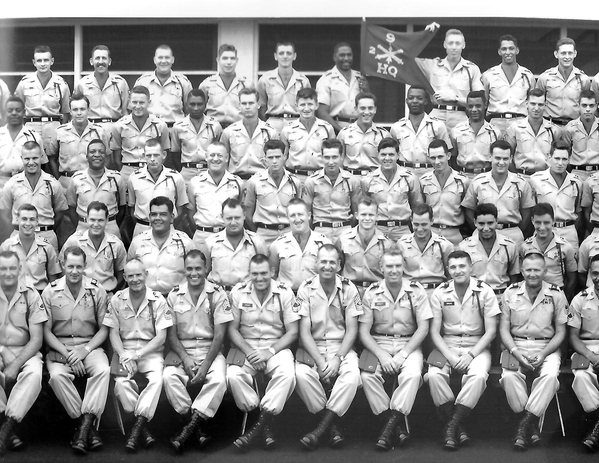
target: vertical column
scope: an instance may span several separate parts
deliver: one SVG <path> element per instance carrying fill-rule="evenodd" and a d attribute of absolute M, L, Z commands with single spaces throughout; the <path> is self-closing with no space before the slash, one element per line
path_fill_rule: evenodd
<path fill-rule="evenodd" d="M 238 51 L 238 59 L 237 74 L 248 78 L 255 84 L 258 78 L 258 54 L 259 36 L 258 21 L 253 19 L 235 20 L 237 19 L 228 19 L 219 22 L 218 29 L 218 46 L 224 43 L 234 45 Z"/>
<path fill-rule="evenodd" d="M 560 39 L 568 37 L 568 28 L 566 27 L 560 27 Z"/>
<path fill-rule="evenodd" d="M 83 33 L 81 24 L 76 24 L 74 27 L 74 87 L 76 87 L 81 77 L 82 70 L 83 66 Z"/>

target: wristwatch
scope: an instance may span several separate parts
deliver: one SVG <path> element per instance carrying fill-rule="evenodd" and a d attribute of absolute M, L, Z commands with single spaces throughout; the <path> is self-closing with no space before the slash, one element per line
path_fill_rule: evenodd
<path fill-rule="evenodd" d="M 136 350 L 135 353 L 138 360 L 141 356 L 140 351 L 141 350 Z"/>
<path fill-rule="evenodd" d="M 85 345 L 84 348 L 88 354 L 89 352 L 90 354 L 91 350 L 88 345 Z"/>
<path fill-rule="evenodd" d="M 339 358 L 341 361 L 345 360 L 345 356 L 342 356 L 337 353 L 334 355 Z"/>

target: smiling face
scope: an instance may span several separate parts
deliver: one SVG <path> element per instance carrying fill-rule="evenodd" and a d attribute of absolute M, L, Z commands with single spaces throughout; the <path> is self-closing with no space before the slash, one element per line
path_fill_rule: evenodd
<path fill-rule="evenodd" d="M 64 268 L 65 278 L 67 282 L 72 285 L 77 285 L 81 283 L 84 273 L 85 267 L 85 263 L 84 256 L 80 255 L 75 255 L 68 253 L 66 256 L 64 263 Z"/>
<path fill-rule="evenodd" d="M 498 53 L 502 60 L 502 63 L 508 65 L 514 64 L 516 62 L 516 58 L 519 53 L 519 48 L 515 45 L 513 41 L 503 40 L 500 45 L 499 50 L 498 48 Z"/>
<path fill-rule="evenodd" d="M 167 232 L 170 228 L 174 220 L 174 216 L 173 213 L 169 212 L 167 205 L 154 205 L 150 207 L 149 220 L 152 231 L 158 234 L 163 234 Z"/>
<path fill-rule="evenodd" d="M 338 69 L 342 71 L 346 71 L 350 70 L 353 63 L 353 54 L 352 49 L 348 46 L 339 47 L 336 53 L 334 53 L 333 59 Z"/>
<path fill-rule="evenodd" d="M 577 52 L 574 45 L 570 44 L 562 44 L 558 50 L 554 51 L 554 57 L 558 60 L 558 64 L 561 68 L 566 69 L 572 68 L 574 65 L 574 60 L 577 56 Z"/>
<path fill-rule="evenodd" d="M 293 63 L 297 56 L 292 45 L 281 45 L 277 47 L 277 51 L 274 54 L 274 58 L 277 62 L 279 67 L 284 68 L 290 68 L 293 64 Z"/>
<path fill-rule="evenodd" d="M 31 150 L 27 150 L 23 149 L 21 155 L 22 160 L 25 170 L 27 174 L 35 175 L 41 171 L 41 149 L 42 148 L 38 147 Z"/>
<path fill-rule="evenodd" d="M 127 283 L 129 287 L 129 292 L 140 293 L 146 289 L 145 283 L 147 278 L 147 272 L 144 267 L 142 263 L 136 260 L 132 260 L 125 265 L 124 274 L 124 278 Z"/>
<path fill-rule="evenodd" d="M 457 34 L 451 34 L 446 37 L 443 45 L 445 49 L 447 54 L 447 58 L 454 60 L 459 60 L 465 47 L 465 41 L 463 35 Z"/>
<path fill-rule="evenodd" d="M 96 237 L 98 238 L 104 236 L 107 222 L 107 219 L 105 211 L 92 209 L 89 212 L 87 216 L 87 222 L 89 226 L 89 235 L 92 237 Z"/>
<path fill-rule="evenodd" d="M 358 115 L 358 121 L 362 123 L 367 125 L 372 124 L 375 115 L 377 111 L 376 105 L 373 99 L 369 98 L 363 98 L 358 100 L 356 108 Z"/>
<path fill-rule="evenodd" d="M 493 239 L 496 235 L 497 219 L 491 214 L 483 214 L 475 217 L 475 225 L 480 237 L 485 240 L 489 240 Z"/>
<path fill-rule="evenodd" d="M 418 239 L 425 239 L 430 238 L 431 234 L 432 220 L 428 213 L 423 214 L 413 214 L 412 219 L 412 228 L 414 232 L 414 236 Z"/>
<path fill-rule="evenodd" d="M 221 174 L 225 171 L 228 164 L 229 156 L 225 147 L 218 145 L 209 145 L 206 152 L 206 156 L 208 167 L 209 172 L 217 174 Z"/>
<path fill-rule="evenodd" d="M 18 283 L 18 279 L 20 271 L 20 264 L 19 260 L 17 256 L 10 257 L 0 257 L 0 286 L 3 288 L 12 288 L 16 287 Z"/>
<path fill-rule="evenodd" d="M 104 144 L 96 142 L 92 144 L 88 145 L 86 157 L 89 167 L 93 170 L 100 170 L 104 168 L 106 163 L 106 148 Z"/>
<path fill-rule="evenodd" d="M 309 222 L 311 214 L 308 210 L 307 205 L 301 204 L 290 204 L 287 208 L 287 216 L 289 221 L 292 234 L 296 235 L 306 233 L 310 229 Z"/>
<path fill-rule="evenodd" d="M 394 171 L 397 167 L 397 162 L 399 155 L 397 151 L 392 147 L 386 147 L 381 149 L 378 153 L 379 161 L 381 165 L 381 170 L 384 172 L 390 172 Z"/>
<path fill-rule="evenodd" d="M 410 88 L 407 93 L 406 102 L 410 114 L 415 115 L 419 115 L 425 112 L 425 107 L 428 101 L 428 96 L 426 92 L 422 89 L 414 88 Z"/>
<path fill-rule="evenodd" d="M 503 175 L 508 173 L 508 169 L 512 158 L 510 149 L 503 149 L 495 147 L 491 154 L 491 160 L 492 170 L 494 173 Z"/>
<path fill-rule="evenodd" d="M 533 225 L 537 236 L 542 239 L 547 239 L 551 236 L 553 232 L 553 228 L 554 220 L 549 214 L 544 214 L 540 215 L 533 215 L 532 220 Z"/>
<path fill-rule="evenodd" d="M 25 113 L 24 109 L 23 104 L 17 101 L 11 101 L 7 103 L 6 107 L 7 123 L 9 127 L 19 127 L 23 124 L 23 120 Z"/>
<path fill-rule="evenodd" d="M 185 259 L 184 268 L 186 278 L 189 286 L 195 288 L 201 287 L 204 283 L 207 271 L 206 266 L 201 257 L 197 256 L 192 256 Z"/>
<path fill-rule="evenodd" d="M 160 74 L 166 74 L 170 73 L 175 60 L 174 56 L 171 49 L 166 48 L 158 48 L 155 53 L 154 59 L 153 60 L 156 67 L 156 71 Z"/>
<path fill-rule="evenodd" d="M 545 108 L 546 101 L 544 96 L 530 96 L 527 102 L 527 111 L 530 118 L 534 120 L 538 120 L 542 119 Z"/>
<path fill-rule="evenodd" d="M 599 261 L 594 261 L 596 262 L 591 262 L 589 270 L 589 274 L 594 286 L 595 291 L 599 293 Z"/>
<path fill-rule="evenodd" d="M 300 116 L 300 119 L 305 120 L 309 120 L 315 117 L 316 111 L 318 107 L 318 103 L 314 99 L 308 98 L 299 98 L 296 104 L 296 108 Z"/>
<path fill-rule="evenodd" d="M 541 258 L 525 258 L 522 263 L 521 268 L 521 272 L 527 286 L 531 288 L 540 288 L 542 285 L 543 279 L 546 273 L 546 268 L 544 260 Z"/>
<path fill-rule="evenodd" d="M 443 172 L 448 168 L 450 155 L 445 150 L 443 147 L 437 147 L 429 149 L 428 157 L 430 161 L 433 165 L 434 171 L 439 172 Z"/>
<path fill-rule="evenodd" d="M 382 261 L 382 265 L 381 265 L 385 281 L 388 286 L 397 286 L 401 282 L 403 277 L 404 261 L 403 256 L 399 255 L 384 255 Z"/>
<path fill-rule="evenodd" d="M 318 252 L 317 261 L 317 270 L 320 280 L 328 282 L 334 280 L 337 273 L 340 269 L 340 261 L 338 252 L 334 250 L 321 248 Z"/>
<path fill-rule="evenodd" d="M 18 220 L 19 234 L 25 237 L 33 237 L 35 234 L 35 230 L 38 225 L 38 215 L 36 211 L 23 210 L 18 213 Z"/>
<path fill-rule="evenodd" d="M 479 122 L 483 121 L 485 113 L 485 103 L 482 98 L 467 98 L 466 112 L 469 119 L 473 122 Z"/>
<path fill-rule="evenodd" d="M 95 73 L 100 74 L 104 74 L 108 72 L 108 69 L 111 64 L 111 59 L 108 51 L 99 49 L 95 51 L 90 59 L 90 63 L 93 67 Z"/>
<path fill-rule="evenodd" d="M 369 205 L 363 204 L 359 204 L 357 211 L 355 215 L 359 226 L 361 230 L 366 231 L 370 231 L 376 228 L 376 223 L 378 207 L 376 204 Z"/>
<path fill-rule="evenodd" d="M 469 280 L 471 275 L 472 269 L 472 265 L 465 256 L 460 258 L 455 258 L 449 259 L 448 264 L 448 272 L 451 277 L 455 282 L 457 284 L 466 284 Z"/>
<path fill-rule="evenodd" d="M 141 93 L 131 93 L 131 97 L 130 104 L 133 116 L 138 117 L 145 117 L 149 114 L 148 109 L 150 104 L 150 100 L 145 94 Z"/>
<path fill-rule="evenodd" d="M 251 262 L 249 268 L 249 277 L 253 284 L 255 291 L 267 291 L 269 288 L 271 283 L 272 273 L 269 262 L 267 261 L 261 263 L 257 263 Z"/>
<path fill-rule="evenodd" d="M 221 56 L 217 58 L 217 62 L 219 73 L 227 75 L 234 74 L 238 60 L 236 53 L 232 51 L 226 51 L 221 54 Z"/>

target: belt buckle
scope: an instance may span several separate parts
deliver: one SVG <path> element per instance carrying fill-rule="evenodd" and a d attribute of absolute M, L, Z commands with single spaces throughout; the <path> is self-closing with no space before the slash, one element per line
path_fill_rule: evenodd
<path fill-rule="evenodd" d="M 367 175 L 371 172 L 368 170 L 360 170 L 360 175 L 363 176 Z"/>
<path fill-rule="evenodd" d="M 446 229 L 448 226 L 444 224 L 439 224 L 436 226 L 440 229 Z"/>
<path fill-rule="evenodd" d="M 388 221 L 386 225 L 388 227 L 392 227 L 396 226 L 396 221 Z"/>
<path fill-rule="evenodd" d="M 479 174 L 484 172 L 484 168 L 473 168 L 473 173 L 478 174 Z"/>
<path fill-rule="evenodd" d="M 593 167 L 595 166 L 588 165 L 586 167 L 585 165 L 585 169 L 586 171 L 590 171 L 594 170 Z"/>
<path fill-rule="evenodd" d="M 344 226 L 343 222 L 332 222 L 332 228 L 340 228 Z"/>
<path fill-rule="evenodd" d="M 455 110 L 456 106 L 450 105 L 446 105 L 446 110 Z"/>
<path fill-rule="evenodd" d="M 217 233 L 221 231 L 223 229 L 220 227 L 213 227 L 213 232 Z"/>
<path fill-rule="evenodd" d="M 504 113 L 504 118 L 506 119 L 510 119 L 514 117 L 512 114 L 508 113 L 506 113 L 505 115 Z"/>
<path fill-rule="evenodd" d="M 46 117 L 41 117 L 40 120 L 42 122 L 49 122 L 50 120 L 50 118 Z"/>
<path fill-rule="evenodd" d="M 281 224 L 280 223 L 277 227 L 278 232 L 279 231 L 283 230 L 288 226 Z"/>
<path fill-rule="evenodd" d="M 498 223 L 496 224 L 496 228 L 500 230 L 504 228 L 504 224 Z"/>
<path fill-rule="evenodd" d="M 426 167 L 420 163 L 415 163 L 413 164 L 414 168 L 417 168 Z"/>

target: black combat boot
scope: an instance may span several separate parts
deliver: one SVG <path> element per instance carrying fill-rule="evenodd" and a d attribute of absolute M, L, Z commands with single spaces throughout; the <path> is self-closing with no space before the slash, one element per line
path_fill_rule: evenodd
<path fill-rule="evenodd" d="M 376 445 L 378 449 L 386 450 L 390 450 L 393 445 L 393 440 L 394 432 L 400 420 L 402 415 L 398 411 L 394 410 L 389 410 L 387 422 L 383 428 L 377 440 Z"/>
<path fill-rule="evenodd" d="M 321 421 L 315 429 L 307 434 L 302 438 L 300 442 L 306 447 L 311 450 L 315 449 L 319 446 L 320 440 L 327 432 L 330 428 L 332 426 L 333 422 L 337 416 L 333 411 L 326 409 L 323 414 Z"/>
<path fill-rule="evenodd" d="M 461 404 L 456 404 L 454 410 L 453 416 L 447 424 L 444 431 L 445 448 L 451 450 L 456 450 L 458 447 L 458 441 L 456 437 L 456 432 L 461 420 L 467 416 L 472 409 Z"/>
<path fill-rule="evenodd" d="M 170 440 L 170 443 L 177 453 L 181 453 L 183 451 L 183 447 L 185 443 L 194 433 L 197 428 L 202 420 L 201 416 L 198 412 L 194 410 L 189 422 L 182 429 L 177 435 Z"/>
<path fill-rule="evenodd" d="M 263 434 L 264 427 L 272 420 L 273 415 L 270 413 L 262 410 L 256 423 L 244 434 L 235 440 L 234 445 L 240 450 L 244 451 L 249 451 L 255 439 L 259 436 Z"/>
<path fill-rule="evenodd" d="M 523 417 L 519 423 L 514 440 L 513 446 L 517 450 L 523 451 L 527 450 L 529 442 L 528 437 L 528 432 L 533 420 L 538 419 L 535 415 L 528 411 L 526 411 Z"/>
<path fill-rule="evenodd" d="M 76 434 L 71 446 L 76 453 L 83 454 L 87 454 L 88 450 L 88 444 L 90 429 L 92 427 L 95 416 L 89 413 L 85 413 L 87 414 L 82 415 L 80 425 L 77 430 Z"/>
<path fill-rule="evenodd" d="M 134 453 L 136 453 L 139 447 L 139 443 L 142 432 L 147 422 L 147 418 L 142 416 L 138 416 L 127 439 L 126 446 L 127 451 Z"/>

